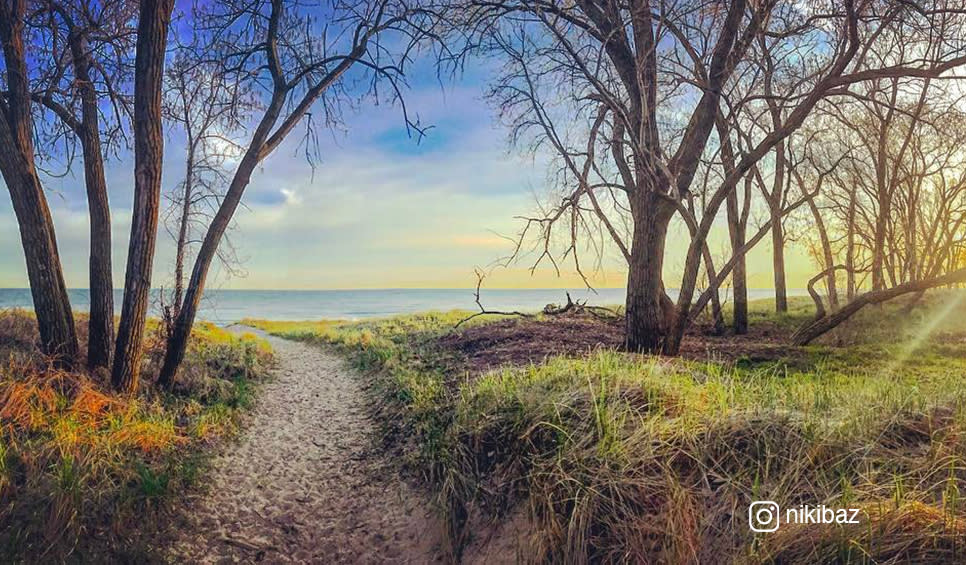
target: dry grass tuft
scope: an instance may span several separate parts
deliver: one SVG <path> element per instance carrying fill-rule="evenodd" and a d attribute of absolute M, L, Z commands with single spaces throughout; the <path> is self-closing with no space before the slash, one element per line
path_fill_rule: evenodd
<path fill-rule="evenodd" d="M 916 501 L 904 503 L 897 507 L 892 500 L 862 505 L 858 524 L 788 524 L 765 539 L 762 555 L 764 561 L 791 565 L 821 563 L 831 564 L 860 563 L 892 564 L 909 563 L 960 563 L 966 558 L 966 521 L 960 516 L 952 516 L 948 510 Z"/>
<path fill-rule="evenodd" d="M 453 341 L 450 316 L 434 314 L 357 323 L 269 323 L 264 328 L 282 335 L 336 346 L 373 374 L 372 392 L 380 401 L 388 439 L 436 491 L 448 525 L 450 549 L 455 557 L 475 537 L 481 516 L 496 518 L 526 513 L 525 558 L 534 563 L 944 563 L 965 561 L 963 529 L 966 518 L 958 487 L 966 480 L 966 359 L 951 343 L 966 340 L 966 327 L 949 318 L 939 339 L 930 339 L 932 305 L 909 314 L 883 309 L 882 318 L 906 323 L 896 330 L 874 318 L 858 318 L 847 347 L 788 348 L 777 341 L 746 344 L 728 354 L 670 360 L 601 350 L 498 367 L 481 374 L 479 368 L 520 345 L 497 340 L 473 350 L 474 364 L 454 363 L 438 345 Z M 750 502 L 773 499 L 783 507 L 823 504 L 833 508 L 863 507 L 866 516 L 862 527 L 783 526 L 777 534 L 754 534 L 747 523 Z M 797 318 L 757 312 L 755 321 L 778 332 L 794 327 Z M 503 337 L 509 324 L 503 323 L 495 333 L 468 332 Z M 735 338 L 727 337 L 714 346 L 727 349 Z M 770 346 L 766 357 L 756 354 L 764 344 Z M 717 339 L 703 336 L 700 344 Z"/>
<path fill-rule="evenodd" d="M 184 368 L 192 377 L 177 395 L 160 395 L 147 386 L 139 396 L 118 395 L 98 376 L 53 369 L 35 349 L 36 328 L 27 312 L 0 312 L 0 347 L 11 348 L 0 362 L 0 554 L 14 560 L 45 561 L 75 560 L 95 561 L 150 558 L 131 554 L 131 538 L 152 532 L 167 498 L 186 488 L 199 473 L 201 447 L 236 430 L 240 412 L 251 403 L 251 382 L 263 373 L 271 351 L 252 337 L 241 339 L 213 326 L 201 326 L 192 339 Z M 199 379 L 219 383 L 220 395 L 202 395 L 193 385 Z M 158 351 L 148 350 L 148 372 Z"/>

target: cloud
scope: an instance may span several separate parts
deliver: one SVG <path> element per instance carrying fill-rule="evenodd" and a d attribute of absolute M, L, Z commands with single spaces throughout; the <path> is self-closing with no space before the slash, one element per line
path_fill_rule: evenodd
<path fill-rule="evenodd" d="M 297 131 L 256 170 L 236 217 L 237 228 L 230 235 L 250 276 L 229 281 L 235 287 L 384 287 L 426 284 L 473 285 L 472 269 L 506 254 L 511 247 L 494 232 L 512 234 L 518 229 L 512 215 L 533 207 L 531 187 L 542 179 L 543 171 L 505 151 L 504 132 L 493 128 L 489 114 L 481 105 L 479 86 L 467 85 L 442 91 L 436 83 L 419 84 L 406 101 L 411 114 L 434 126 L 419 143 L 408 136 L 399 108 L 381 104 L 347 116 L 345 131 L 320 136 L 320 162 L 308 163 Z M 88 220 L 82 173 L 78 170 L 62 179 L 45 179 L 69 286 L 82 287 L 87 284 Z M 115 284 L 122 284 L 133 195 L 133 166 L 129 154 L 106 164 L 113 214 Z M 22 255 L 9 202 L 0 202 L 0 286 L 26 286 Z M 165 191 L 174 189 L 182 177 L 184 147 L 176 132 L 169 130 L 163 176 Z M 169 285 L 174 245 L 162 228 L 159 235 L 154 285 Z"/>
<path fill-rule="evenodd" d="M 284 197 L 284 201 L 286 205 L 293 206 L 301 204 L 302 200 L 295 191 L 290 189 L 283 188 L 279 190 Z"/>
<path fill-rule="evenodd" d="M 249 275 L 227 281 L 227 286 L 241 288 L 357 288 L 474 286 L 473 267 L 489 265 L 512 251 L 512 243 L 501 236 L 514 236 L 522 226 L 514 217 L 535 210 L 534 194 L 544 195 L 545 164 L 507 152 L 505 131 L 496 125 L 483 101 L 477 72 L 460 86 L 440 88 L 433 75 L 413 78 L 414 88 L 407 97 L 407 109 L 423 123 L 435 125 L 419 143 L 408 134 L 398 105 L 363 106 L 360 111 L 346 116 L 344 129 L 320 135 L 320 161 L 307 162 L 298 130 L 255 171 L 236 216 L 237 228 L 230 235 Z M 82 171 L 77 171 L 61 179 L 45 179 L 69 286 L 87 287 L 88 221 Z M 130 153 L 108 162 L 106 169 L 113 215 L 115 285 L 122 285 L 133 197 L 133 165 Z M 0 286 L 22 287 L 27 285 L 18 233 L 9 200 L 0 196 Z M 580 286 L 579 279 L 565 265 L 560 279 L 549 265 L 532 276 L 523 262 L 510 269 L 497 269 L 488 281 L 488 286 Z M 176 131 L 168 130 L 163 177 L 164 191 L 174 190 L 182 176 L 184 147 Z M 161 228 L 153 284 L 169 286 L 174 244 Z M 596 283 L 606 287 L 623 285 L 623 265 L 608 258 Z M 771 274 L 756 261 L 749 264 L 751 276 Z M 227 275 L 215 268 L 210 285 L 224 284 Z M 678 267 L 669 256 L 669 274 Z M 673 241 L 668 255 L 675 254 Z"/>

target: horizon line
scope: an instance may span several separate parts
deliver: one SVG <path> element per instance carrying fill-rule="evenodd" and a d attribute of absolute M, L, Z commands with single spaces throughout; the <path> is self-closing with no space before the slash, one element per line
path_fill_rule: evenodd
<path fill-rule="evenodd" d="M 358 291 L 388 291 L 411 290 L 460 290 L 475 291 L 476 287 L 367 287 L 347 288 L 343 287 L 337 288 L 283 288 L 260 287 L 256 288 L 208 288 L 203 292 L 216 291 L 230 291 L 234 292 L 259 291 L 292 292 L 308 292 L 331 291 L 335 292 Z M 480 289 L 481 293 L 490 290 L 562 290 L 566 291 L 577 290 L 586 290 L 590 291 L 603 290 L 626 290 L 626 286 L 614 287 L 517 287 L 497 286 L 488 288 L 484 287 Z M 748 291 L 774 291 L 775 287 L 748 287 Z M 30 291 L 30 287 L 0 287 L 0 291 L 9 290 Z M 89 291 L 90 287 L 68 287 L 67 291 L 74 291 L 78 290 Z M 807 291 L 807 288 L 787 288 L 786 291 Z M 124 287 L 114 287 L 114 292 L 123 291 Z M 720 293 L 730 293 L 731 289 L 720 289 Z M 152 291 L 160 290 L 165 287 L 151 287 Z M 668 291 L 676 291 L 680 288 L 668 287 Z"/>

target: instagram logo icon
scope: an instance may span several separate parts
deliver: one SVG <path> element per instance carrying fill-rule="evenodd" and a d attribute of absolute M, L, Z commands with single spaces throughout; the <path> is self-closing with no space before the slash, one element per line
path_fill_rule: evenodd
<path fill-rule="evenodd" d="M 749 507 L 749 526 L 753 532 L 773 532 L 777 530 L 780 524 L 780 519 L 779 517 L 780 509 L 777 503 L 770 501 L 753 501 Z"/>

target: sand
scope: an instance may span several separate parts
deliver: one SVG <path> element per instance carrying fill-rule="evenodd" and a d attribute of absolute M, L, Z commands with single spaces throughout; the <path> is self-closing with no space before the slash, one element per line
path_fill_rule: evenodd
<path fill-rule="evenodd" d="M 203 493 L 193 495 L 185 503 L 184 519 L 167 551 L 171 562 L 212 563 L 249 562 L 282 563 L 423 563 L 439 561 L 440 526 L 423 494 L 407 486 L 392 466 L 373 445 L 373 423 L 367 414 L 362 381 L 342 359 L 319 348 L 262 334 L 273 346 L 278 364 L 273 379 L 259 388 L 253 418 L 237 444 L 229 446 L 214 461 Z"/>

